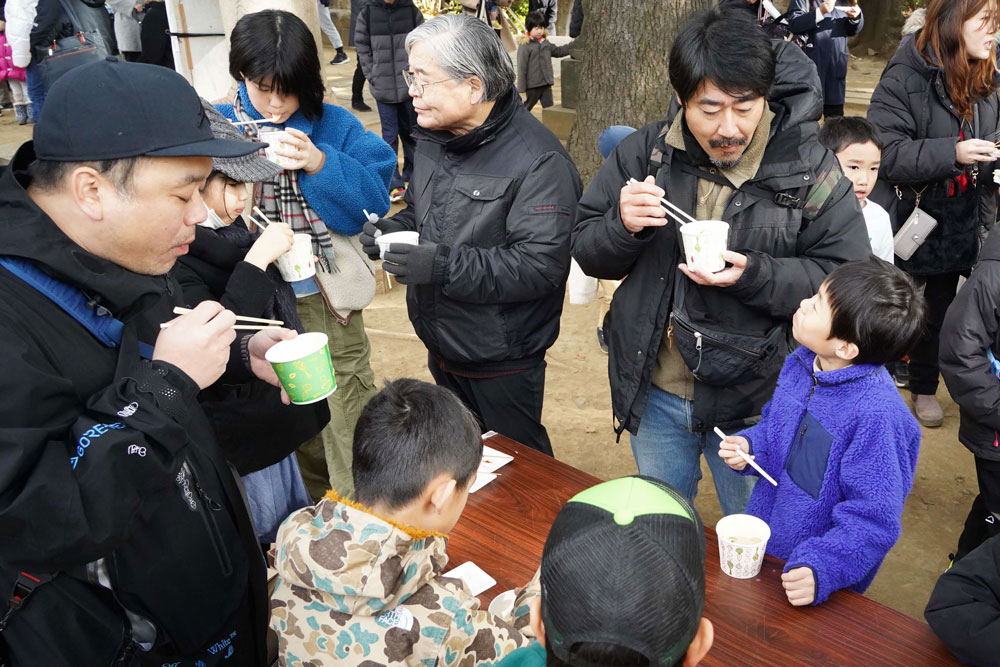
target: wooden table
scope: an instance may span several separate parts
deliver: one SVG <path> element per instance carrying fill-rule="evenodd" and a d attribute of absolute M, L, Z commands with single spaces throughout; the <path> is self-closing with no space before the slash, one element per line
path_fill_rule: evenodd
<path fill-rule="evenodd" d="M 849 590 L 837 592 L 825 603 L 817 607 L 797 608 L 788 605 L 780 581 L 783 561 L 767 555 L 759 576 L 752 580 L 735 580 L 720 570 L 718 546 L 714 530 L 706 526 L 706 602 L 704 614 L 715 624 L 715 643 L 702 665 L 768 665 L 933 666 L 959 664 L 925 624 Z M 472 559 L 499 583 L 479 597 L 486 603 L 502 591 L 525 584 L 537 569 L 549 527 L 561 506 L 578 492 L 601 481 L 591 475 L 543 455 L 502 436 L 494 436 L 485 443 L 516 458 L 498 471 L 501 476 L 470 497 L 466 510 L 450 537 L 448 552 L 452 566 Z"/>

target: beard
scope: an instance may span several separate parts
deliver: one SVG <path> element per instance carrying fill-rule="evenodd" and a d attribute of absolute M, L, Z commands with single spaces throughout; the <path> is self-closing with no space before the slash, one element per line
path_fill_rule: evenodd
<path fill-rule="evenodd" d="M 709 140 L 710 147 L 715 148 L 738 146 L 745 146 L 748 142 L 747 138 L 743 137 L 713 139 Z M 713 166 L 722 169 L 729 169 L 735 167 L 743 157 L 743 153 L 732 158 L 724 159 L 717 159 L 709 156 L 709 160 Z"/>

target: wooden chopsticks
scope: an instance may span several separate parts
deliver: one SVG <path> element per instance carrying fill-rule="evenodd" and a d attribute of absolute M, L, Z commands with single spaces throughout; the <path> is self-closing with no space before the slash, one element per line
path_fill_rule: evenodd
<path fill-rule="evenodd" d="M 259 324 L 236 324 L 233 328 L 237 330 L 255 330 L 281 328 L 283 324 L 283 321 L 269 319 L 244 316 L 236 316 L 237 321 L 250 322 Z M 179 315 L 185 314 L 191 312 L 191 309 L 180 307 L 174 307 L 173 313 Z M 171 326 L 172 322 L 167 322 L 160 325 L 161 329 Z"/>

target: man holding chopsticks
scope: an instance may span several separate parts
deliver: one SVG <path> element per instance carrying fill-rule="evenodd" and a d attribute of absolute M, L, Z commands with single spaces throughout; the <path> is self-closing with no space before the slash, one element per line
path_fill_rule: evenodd
<path fill-rule="evenodd" d="M 53 85 L 32 141 L 23 145 L 0 177 L 0 396 L 0 592 L 9 611 L 0 621 L 0 651 L 11 665 L 145 665 L 149 664 L 264 665 L 267 599 L 264 561 L 240 491 L 196 396 L 219 379 L 238 382 L 254 377 L 278 384 L 263 355 L 278 340 L 296 335 L 286 329 L 269 329 L 252 334 L 234 330 L 236 316 L 216 302 L 204 302 L 176 319 L 171 311 L 182 298 L 178 285 L 166 274 L 195 238 L 194 228 L 208 214 L 199 192 L 212 168 L 210 157 L 236 157 L 258 149 L 254 144 L 214 138 L 196 93 L 179 74 L 156 66 L 104 61 L 74 69 Z"/>
<path fill-rule="evenodd" d="M 789 346 L 789 323 L 800 302 L 815 293 L 827 273 L 842 262 L 868 257 L 870 249 L 861 209 L 833 154 L 818 143 L 816 122 L 822 110 L 821 88 L 814 67 L 796 46 L 770 40 L 740 13 L 713 10 L 696 14 L 679 34 L 671 49 L 669 75 L 681 108 L 667 120 L 653 123 L 624 139 L 606 161 L 580 201 L 571 252 L 586 274 L 604 279 L 624 279 L 613 300 L 603 329 L 609 350 L 609 374 L 618 435 L 628 429 L 639 472 L 666 481 L 693 501 L 701 475 L 700 456 L 705 453 L 725 515 L 743 511 L 754 481 L 732 474 L 720 461 L 714 427 L 739 429 L 754 422 L 770 397 Z M 728 239 L 722 269 L 712 273 L 689 264 L 675 216 L 728 222 Z"/>

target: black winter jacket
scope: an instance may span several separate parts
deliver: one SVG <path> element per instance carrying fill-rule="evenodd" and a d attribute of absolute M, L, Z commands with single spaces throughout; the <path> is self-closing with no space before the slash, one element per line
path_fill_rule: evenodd
<path fill-rule="evenodd" d="M 983 247 L 979 262 L 966 283 L 962 286 L 948 310 L 941 330 L 939 362 L 942 376 L 953 399 L 960 407 L 959 440 L 978 457 L 1000 462 L 1000 444 L 997 437 L 1000 432 L 1000 378 L 990 372 L 990 363 L 986 352 L 990 348 L 999 359 L 1000 355 L 1000 235 L 995 231 L 990 234 Z"/>
<path fill-rule="evenodd" d="M 0 269 L 0 439 L 0 589 L 7 595 L 18 572 L 59 574 L 38 588 L 11 619 L 0 640 L 8 652 L 9 664 L 58 666 L 131 664 L 142 628 L 122 608 L 153 621 L 157 629 L 153 656 L 163 662 L 208 655 L 206 647 L 239 643 L 236 664 L 259 665 L 264 663 L 267 602 L 265 571 L 259 545 L 239 488 L 214 439 L 211 427 L 197 401 L 198 385 L 171 364 L 141 359 L 135 339 L 152 343 L 179 300 L 180 290 L 170 277 L 135 274 L 77 247 L 27 196 L 25 167 L 35 158 L 30 143 L 21 147 L 0 178 L 0 236 L 3 254 L 26 260 L 61 281 L 80 288 L 92 302 L 126 324 L 120 347 L 107 347 L 60 307 L 7 270 Z M 242 608 L 253 616 L 252 629 L 230 639 L 230 618 Z M 102 562 L 116 595 L 97 583 Z M 213 657 L 203 657 L 208 665 L 219 664 Z"/>
<path fill-rule="evenodd" d="M 574 39 L 578 37 L 582 31 L 584 16 L 582 4 L 582 0 L 574 0 L 571 11 L 571 14 L 568 31 L 569 36 Z"/>
<path fill-rule="evenodd" d="M 929 64 L 917 51 L 915 35 L 906 36 L 884 70 L 872 97 L 867 118 L 879 128 L 884 145 L 879 180 L 885 186 L 898 186 L 902 199 L 898 200 L 892 187 L 883 187 L 872 197 L 890 213 L 895 231 L 904 223 L 914 208 L 917 191 L 924 190 L 922 208 L 928 209 L 928 200 L 945 198 L 950 181 L 964 172 L 964 167 L 956 163 L 955 148 L 962 124 L 946 91 L 942 69 Z M 993 227 L 997 211 L 997 186 L 992 179 L 995 163 L 979 163 L 978 202 L 971 203 L 972 215 L 950 215 L 947 203 L 941 204 L 942 208 L 926 211 L 938 217 L 938 226 L 909 261 L 899 261 L 900 267 L 916 275 L 929 275 L 968 270 L 974 264 L 979 251 L 981 231 Z M 995 91 L 977 103 L 979 123 L 978 138 L 991 139 L 1000 128 L 1000 98 Z M 965 139 L 972 139 L 966 123 Z"/>
<path fill-rule="evenodd" d="M 199 399 L 215 430 L 219 447 L 242 476 L 279 462 L 320 431 L 329 422 L 330 412 L 326 401 L 301 406 L 281 404 L 280 389 L 255 378 L 243 383 L 217 383 L 201 392 Z M 265 272 L 243 260 L 249 248 L 236 245 L 213 230 L 196 227 L 196 238 L 187 255 L 181 257 L 171 272 L 180 284 L 184 303 L 191 308 L 206 300 L 218 301 L 238 315 L 281 319 L 286 327 L 302 333 L 304 329 L 294 310 L 294 295 L 289 284 L 284 282 L 273 263 Z M 291 305 L 291 312 L 274 312 L 275 292 L 279 289 L 288 290 L 287 300 Z"/>
<path fill-rule="evenodd" d="M 554 75 L 551 61 L 553 57 L 561 58 L 570 55 L 574 46 L 571 42 L 561 46 L 555 45 L 546 39 L 539 40 L 529 39 L 519 45 L 516 53 L 517 69 L 517 88 L 519 92 L 525 92 L 530 88 L 554 85 Z"/>
<path fill-rule="evenodd" d="M 851 20 L 841 9 L 835 9 L 820 21 L 816 22 L 816 11 L 821 3 L 817 0 L 792 0 L 789 7 L 788 28 L 795 34 L 805 35 L 808 39 L 804 51 L 815 64 L 823 89 L 824 105 L 840 105 L 845 102 L 846 92 L 846 77 L 848 69 L 849 59 L 847 40 L 860 32 L 864 24 L 863 14 L 856 20 Z"/>
<path fill-rule="evenodd" d="M 768 144 L 758 174 L 730 199 L 723 218 L 731 225 L 728 247 L 749 257 L 746 270 L 738 282 L 727 288 L 697 286 L 676 269 L 681 260 L 681 236 L 675 223 L 631 236 L 624 227 L 619 212 L 620 190 L 630 176 L 640 180 L 651 172 L 650 153 L 657 144 L 664 153 L 662 167 L 655 171 L 656 183 L 666 191 L 666 198 L 689 212 L 694 211 L 698 177 L 690 169 L 702 160 L 693 154 L 668 147 L 658 135 L 669 121 L 654 123 L 625 138 L 606 161 L 580 201 L 571 251 L 585 273 L 603 279 L 624 279 L 612 302 L 604 332 L 609 349 L 609 373 L 616 430 L 636 432 L 646 405 L 657 353 L 674 306 L 675 284 L 685 295 L 685 312 L 693 327 L 722 336 L 753 336 L 753 345 L 740 344 L 744 351 L 721 344 L 742 359 L 743 379 L 714 384 L 694 381 L 694 428 L 700 430 L 739 428 L 754 420 L 771 394 L 789 347 L 790 320 L 801 300 L 814 294 L 831 269 L 843 262 L 867 257 L 870 252 L 865 224 L 850 182 L 841 174 L 834 155 L 815 140 L 821 107 L 818 81 L 813 65 L 794 44 L 774 41 L 778 59 L 777 78 L 768 101 L 775 115 Z M 823 203 L 816 217 L 806 225 L 801 210 L 776 203 L 771 192 Z M 675 326 L 675 340 L 680 344 L 682 332 Z M 751 192 L 747 186 L 761 188 L 765 194 Z M 686 144 L 697 146 L 692 137 Z"/>
<path fill-rule="evenodd" d="M 408 88 L 400 72 L 408 68 L 408 55 L 405 49 L 405 40 L 408 33 L 424 22 L 423 16 L 412 0 L 396 0 L 391 4 L 381 0 L 372 0 L 358 12 L 354 36 L 357 53 L 365 78 L 369 81 L 372 95 L 378 101 L 386 103 L 398 103 L 410 101 Z"/>
<path fill-rule="evenodd" d="M 924 613 L 926 621 L 946 646 L 965 664 L 994 667 L 1000 666 L 1000 536 L 988 540 L 957 562 L 938 579 Z"/>
<path fill-rule="evenodd" d="M 449 252 L 436 268 L 440 283 L 408 287 L 407 300 L 410 321 L 432 356 L 454 371 L 485 372 L 528 368 L 537 364 L 558 336 L 565 284 L 570 264 L 569 244 L 574 209 L 582 188 L 577 170 L 556 137 L 524 109 L 514 88 L 498 100 L 485 124 L 462 136 L 436 131 L 418 131 L 413 176 L 405 197 L 406 208 L 392 218 L 411 230 L 419 231 L 421 240 L 445 245 Z"/>

